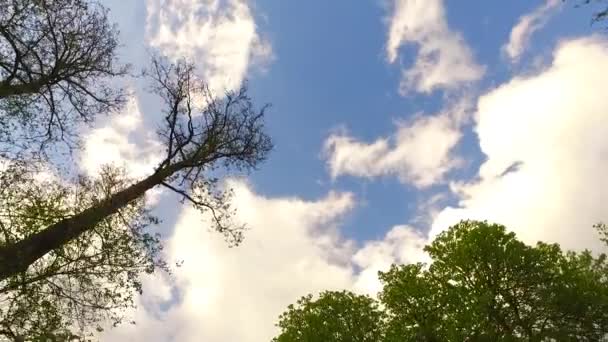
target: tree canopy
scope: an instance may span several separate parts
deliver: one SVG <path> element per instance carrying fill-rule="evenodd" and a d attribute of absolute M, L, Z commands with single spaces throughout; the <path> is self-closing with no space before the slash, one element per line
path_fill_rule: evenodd
<path fill-rule="evenodd" d="M 210 217 L 210 227 L 192 227 L 196 229 L 209 228 L 223 234 L 230 245 L 242 241 L 244 224 L 233 219 L 235 208 L 231 206 L 232 191 L 221 182 L 223 176 L 255 169 L 266 157 L 272 148 L 271 138 L 265 133 L 264 116 L 267 106 L 255 107 L 245 84 L 222 94 L 213 94 L 190 62 L 183 60 L 172 61 L 154 55 L 144 76 L 149 82 L 148 90 L 162 102 L 162 122 L 158 123 L 157 136 L 162 146 L 159 163 L 142 179 L 130 179 L 125 171 L 108 165 L 97 175 L 59 175 L 47 158 L 39 158 L 52 143 L 65 142 L 70 149 L 79 148 L 78 124 L 90 122 L 98 115 L 113 112 L 123 104 L 126 95 L 117 79 L 126 74 L 127 68 L 117 62 L 118 30 L 108 21 L 108 10 L 95 0 L 0 0 L 0 141 L 2 145 L 0 165 L 0 341 L 56 341 L 85 339 L 107 324 L 120 324 L 124 319 L 123 310 L 134 305 L 134 296 L 142 291 L 141 274 L 167 268 L 160 252 L 162 247 L 160 238 L 151 232 L 151 226 L 158 222 L 146 200 L 146 193 L 152 188 L 163 188 Z"/>
<path fill-rule="evenodd" d="M 312 295 L 305 296 L 298 300 L 296 305 L 290 305 L 287 312 L 281 315 L 278 325 L 284 332 L 272 341 L 276 342 L 305 341 L 368 342 L 374 342 L 379 341 L 382 335 L 384 313 L 378 308 L 378 304 L 370 297 L 359 295 L 346 291 L 324 291 L 317 300 L 312 300 Z"/>
<path fill-rule="evenodd" d="M 374 333 L 378 341 L 599 341 L 608 333 L 608 279 L 606 254 L 595 256 L 589 251 L 578 252 L 562 251 L 557 244 L 538 243 L 534 246 L 526 245 L 500 225 L 476 221 L 463 221 L 440 234 L 425 250 L 433 261 L 428 265 L 423 264 L 393 265 L 388 271 L 378 273 L 383 286 L 376 303 L 371 299 L 361 304 L 360 296 L 349 294 L 340 301 L 328 300 L 327 293 L 323 293 L 314 301 L 310 295 L 298 301 L 297 307 L 292 306 L 281 316 L 278 326 L 281 330 L 276 341 L 344 341 L 324 337 L 347 335 L 352 326 L 357 336 Z M 338 312 L 354 312 L 347 316 L 341 315 L 308 314 L 315 313 Z M 600 232 L 605 232 L 604 225 L 599 225 Z M 376 323 L 352 324 L 359 321 Z M 374 327 L 370 330 L 358 331 L 366 327 Z M 324 329 L 310 329 L 319 325 Z"/>
<path fill-rule="evenodd" d="M 158 236 L 148 232 L 147 228 L 157 220 L 146 207 L 145 199 L 141 198 L 124 207 L 116 214 L 106 218 L 92 229 L 80 235 L 73 241 L 52 250 L 25 270 L 0 282 L 0 335 L 14 341 L 46 341 L 46 339 L 62 341 L 69 336 L 83 337 L 106 324 L 118 324 L 123 320 L 122 311 L 134 305 L 134 296 L 142 291 L 139 274 L 167 268 L 159 253 L 161 246 Z M 63 185 L 54 180 L 38 180 L 36 174 L 15 164 L 0 176 L 0 233 L 2 243 L 13 243 L 42 230 L 57 220 L 76 214 L 124 185 L 128 180 L 118 169 L 106 168 L 99 177 L 94 179 L 81 177 L 75 185 Z"/>
<path fill-rule="evenodd" d="M 202 81 L 197 79 L 193 68 L 185 62 L 174 64 L 155 59 L 149 75 L 153 89 L 165 102 L 164 124 L 158 131 L 160 141 L 164 142 L 165 156 L 148 177 L 137 180 L 128 179 L 120 172 L 111 168 L 95 178 L 80 177 L 75 181 L 63 186 L 65 180 L 51 181 L 39 184 L 23 163 L 13 162 L 1 173 L 6 180 L 1 204 L 0 225 L 4 234 L 0 236 L 0 292 L 0 313 L 11 330 L 6 330 L 5 337 L 25 329 L 24 336 L 36 336 L 31 332 L 57 334 L 60 330 L 77 331 L 90 329 L 94 323 L 109 318 L 117 324 L 121 316 L 113 316 L 115 310 L 132 305 L 131 290 L 141 291 L 137 275 L 143 272 L 150 272 L 163 263 L 158 260 L 159 240 L 146 232 L 146 226 L 157 221 L 149 215 L 145 200 L 146 191 L 156 187 L 163 187 L 210 217 L 214 229 L 224 235 L 229 243 L 238 244 L 242 239 L 243 224 L 233 220 L 234 208 L 230 205 L 231 189 L 224 187 L 213 171 L 221 167 L 224 171 L 252 169 L 264 159 L 272 147 L 270 139 L 264 132 L 263 117 L 265 108 L 256 111 L 244 87 L 221 98 L 213 96 Z M 29 313 L 28 306 L 46 310 L 38 315 Z"/>
<path fill-rule="evenodd" d="M 33 152 L 44 151 L 49 143 L 60 141 L 67 143 L 70 148 L 75 147 L 79 140 L 76 130 L 78 123 L 91 122 L 99 114 L 106 114 L 120 107 L 125 100 L 125 92 L 112 80 L 127 73 L 127 67 L 117 61 L 118 45 L 118 29 L 109 22 L 106 9 L 96 1 L 82 0 L 0 0 L 0 89 L 0 141 L 5 156 L 26 150 Z"/>

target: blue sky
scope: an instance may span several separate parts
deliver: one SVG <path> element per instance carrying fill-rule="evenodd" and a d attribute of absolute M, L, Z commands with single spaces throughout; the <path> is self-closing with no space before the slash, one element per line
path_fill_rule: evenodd
<path fill-rule="evenodd" d="M 280 310 L 301 295 L 327 288 L 346 288 L 373 295 L 378 287 L 375 273 L 393 263 L 425 260 L 419 248 L 448 226 L 462 218 L 487 219 L 505 224 L 529 243 L 542 239 L 561 243 L 569 248 L 595 248 L 591 224 L 605 218 L 606 182 L 601 176 L 608 168 L 608 104 L 602 92 L 601 71 L 608 71 L 608 41 L 590 21 L 592 8 L 574 8 L 574 2 L 546 1 L 501 1 L 383 0 L 363 1 L 193 0 L 105 1 L 122 33 L 123 59 L 138 68 L 146 65 L 148 51 L 192 59 L 213 88 L 231 88 L 248 79 L 251 96 L 260 104 L 273 103 L 266 122 L 276 146 L 268 161 L 250 175 L 227 181 L 237 190 L 235 205 L 251 229 L 242 247 L 229 249 L 204 228 L 205 218 L 175 205 L 172 197 L 156 192 L 157 210 L 166 218 L 160 229 L 166 238 L 167 258 L 185 260 L 186 266 L 173 277 L 158 275 L 148 279 L 140 308 L 132 313 L 140 323 L 139 329 L 123 328 L 111 332 L 107 340 L 124 340 L 209 341 L 267 341 Z M 135 176 L 144 175 L 154 161 L 154 137 L 149 134 L 158 118 L 158 103 L 138 81 L 128 81 L 135 95 L 124 113 L 99 122 L 88 134 L 88 144 L 82 157 L 82 168 L 93 173 L 104 162 L 125 163 Z M 218 321 L 227 315 L 234 317 L 230 324 Z"/>

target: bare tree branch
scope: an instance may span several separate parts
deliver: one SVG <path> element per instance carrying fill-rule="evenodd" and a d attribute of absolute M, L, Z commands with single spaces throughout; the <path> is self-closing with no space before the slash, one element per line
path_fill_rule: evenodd
<path fill-rule="evenodd" d="M 117 62 L 118 30 L 108 22 L 107 11 L 100 3 L 90 0 L 0 0 L 0 90 L 0 143 L 6 145 L 6 150 L 20 151 L 27 148 L 30 152 L 44 151 L 50 142 L 63 141 L 70 149 L 78 145 L 77 136 L 72 133 L 78 122 L 91 122 L 96 115 L 117 110 L 125 101 L 125 91 L 108 83 L 114 78 L 126 75 L 127 67 Z M 39 145 L 39 149 L 28 149 L 32 144 Z"/>
<path fill-rule="evenodd" d="M 164 186 L 177 193 L 200 210 L 211 214 L 215 230 L 225 235 L 230 242 L 237 244 L 242 238 L 243 226 L 232 223 L 233 211 L 230 206 L 231 189 L 221 189 L 218 179 L 210 175 L 219 168 L 240 171 L 254 169 L 257 164 L 264 160 L 272 147 L 271 139 L 264 132 L 263 118 L 266 106 L 259 110 L 254 109 L 245 87 L 233 92 L 227 92 L 224 98 L 215 97 L 204 83 L 195 77 L 194 68 L 188 63 L 181 61 L 175 64 L 169 64 L 161 59 L 154 59 L 151 75 L 152 89 L 166 102 L 165 125 L 159 129 L 158 135 L 165 138 L 166 157 L 151 175 L 118 191 L 107 193 L 105 198 L 78 213 L 60 220 L 37 232 L 12 243 L 0 244 L 0 280 L 27 270 L 29 266 L 47 254 L 76 239 L 125 207 L 141 198 L 149 190 L 157 186 Z"/>

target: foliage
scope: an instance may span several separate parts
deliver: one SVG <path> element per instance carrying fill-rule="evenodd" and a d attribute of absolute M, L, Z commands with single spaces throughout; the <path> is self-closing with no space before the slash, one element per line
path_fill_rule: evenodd
<path fill-rule="evenodd" d="M 504 226 L 482 222 L 467 221 L 462 222 L 439 235 L 426 249 L 433 261 L 427 271 L 418 266 L 417 273 L 411 271 L 411 265 L 395 267 L 380 276 L 386 285 L 380 297 L 396 318 L 390 324 L 425 332 L 420 321 L 398 317 L 405 311 L 411 311 L 421 306 L 419 298 L 438 304 L 431 320 L 423 319 L 434 333 L 427 340 L 535 340 L 540 341 L 551 338 L 562 340 L 596 341 L 608 331 L 608 314 L 604 313 L 608 307 L 608 288 L 605 277 L 606 259 L 605 255 L 595 258 L 587 251 L 580 253 L 569 252 L 563 253 L 557 244 L 538 243 L 535 247 L 528 246 L 517 240 L 513 233 L 507 233 Z M 428 295 L 420 295 L 419 288 L 409 282 L 413 275 L 419 277 L 417 284 L 433 288 L 432 300 Z M 414 305 L 405 304 L 409 300 L 414 301 Z"/>
<path fill-rule="evenodd" d="M 315 341 L 360 342 L 375 342 L 381 340 L 384 315 L 379 309 L 376 301 L 366 296 L 359 295 L 346 291 L 339 292 L 333 291 L 327 291 L 320 294 L 319 299 L 313 300 L 312 295 L 305 296 L 298 300 L 297 305 L 290 305 L 287 312 L 281 315 L 278 325 L 283 332 L 272 341 L 279 342 Z"/>
<path fill-rule="evenodd" d="M 124 102 L 126 93 L 117 86 L 118 77 L 126 75 L 127 67 L 117 62 L 118 30 L 108 20 L 108 11 L 96 0 L 0 0 L 0 154 L 2 167 L 0 177 L 0 340 L 29 341 L 83 339 L 106 323 L 120 324 L 125 310 L 134 304 L 134 297 L 142 288 L 140 275 L 167 268 L 161 257 L 159 237 L 151 234 L 148 226 L 157 222 L 145 200 L 146 192 L 156 187 L 163 187 L 211 218 L 211 228 L 223 234 L 231 245 L 242 241 L 243 223 L 233 221 L 234 209 L 231 205 L 232 190 L 222 185 L 222 178 L 235 171 L 240 172 L 255 169 L 266 157 L 272 148 L 271 140 L 264 130 L 263 116 L 267 107 L 255 108 L 245 85 L 235 91 L 213 95 L 203 80 L 199 79 L 192 64 L 183 60 L 173 62 L 154 56 L 146 76 L 150 82 L 149 90 L 163 101 L 162 121 L 158 126 L 161 161 L 142 179 L 129 179 L 119 170 L 107 168 L 96 177 L 42 176 L 31 160 L 48 162 L 47 148 L 52 143 L 62 140 L 70 149 L 79 147 L 79 124 L 91 122 L 97 115 L 116 111 Z"/>
<path fill-rule="evenodd" d="M 432 264 L 393 265 L 387 272 L 380 272 L 379 276 L 384 286 L 378 298 L 387 318 L 377 322 L 385 332 L 382 341 L 599 341 L 608 333 L 608 266 L 606 255 L 594 256 L 590 251 L 576 252 L 563 252 L 557 244 L 539 243 L 535 246 L 529 246 L 518 240 L 514 233 L 507 232 L 504 226 L 476 221 L 463 221 L 438 235 L 425 249 L 432 259 Z M 310 317 L 299 315 L 291 308 L 280 318 L 286 322 L 286 316 L 298 321 L 300 326 L 307 326 Z M 333 329 L 342 329 L 328 334 L 346 334 L 348 329 L 340 325 L 329 325 Z M 332 302 L 322 302 L 327 306 L 316 310 L 329 312 L 335 310 Z M 606 234 L 605 225 L 597 225 L 600 233 Z M 307 341 L 302 338 L 295 338 L 289 341 Z M 285 334 L 285 325 L 279 325 Z M 349 305 L 340 302 L 340 307 Z"/>
<path fill-rule="evenodd" d="M 8 278 L 0 284 L 0 335 L 9 340 L 35 341 L 50 338 L 54 340 L 67 336 L 83 338 L 104 323 L 119 324 L 123 319 L 123 311 L 133 306 L 135 294 L 142 292 L 139 273 L 150 273 L 159 268 L 166 270 L 166 266 L 160 257 L 160 245 L 158 237 L 146 232 L 146 227 L 157 222 L 156 218 L 148 213 L 143 198 L 124 207 L 115 214 L 107 217 L 93 229 L 86 232 L 73 241 L 52 251 L 37 261 L 25 271 Z M 44 179 L 14 163 L 0 177 L 0 245 L 25 238 L 43 229 L 48 225 L 75 214 L 88 206 L 105 198 L 128 184 L 128 180 L 120 170 L 106 168 L 97 179 L 79 178 L 75 184 L 63 185 L 52 179 Z"/>
<path fill-rule="evenodd" d="M 164 265 L 159 258 L 159 239 L 146 233 L 146 226 L 156 221 L 149 213 L 145 201 L 146 191 L 158 186 L 165 187 L 210 217 L 215 230 L 223 234 L 230 243 L 238 244 L 242 239 L 243 224 L 232 221 L 231 190 L 222 187 L 219 178 L 213 176 L 215 170 L 250 170 L 263 160 L 273 146 L 263 129 L 264 108 L 256 111 L 244 87 L 235 92 L 227 92 L 221 100 L 211 94 L 203 82 L 196 77 L 192 66 L 184 62 L 172 64 L 160 59 L 155 59 L 149 76 L 153 85 L 151 89 L 165 101 L 166 107 L 164 124 L 158 130 L 159 137 L 165 148 L 165 157 L 148 176 L 140 180 L 130 180 L 111 169 L 105 170 L 98 179 L 79 178 L 75 184 L 62 185 L 65 180 L 53 179 L 38 184 L 29 172 L 27 163 L 15 162 L 1 174 L 6 183 L 0 199 L 5 221 L 1 222 L 4 236 L 0 243 L 0 325 L 4 325 L 4 336 L 31 336 L 66 333 L 82 336 L 97 324 L 108 320 L 116 324 L 122 321 L 121 310 L 133 305 L 133 294 L 142 290 L 138 275 Z"/>
<path fill-rule="evenodd" d="M 245 171 L 255 168 L 266 156 L 273 146 L 264 130 L 263 119 L 265 108 L 255 109 L 245 87 L 225 93 L 222 99 L 211 94 L 203 81 L 198 79 L 192 66 L 184 61 L 170 63 L 161 58 L 155 58 L 150 69 L 151 91 L 165 101 L 164 121 L 157 133 L 164 146 L 164 157 L 145 179 L 132 180 L 108 168 L 97 179 L 79 178 L 76 183 L 65 179 L 52 179 L 39 183 L 30 172 L 31 163 L 14 161 L 0 176 L 6 184 L 2 187 L 0 213 L 3 237 L 0 242 L 0 325 L 4 325 L 4 336 L 30 336 L 78 332 L 80 336 L 97 324 L 108 320 L 116 324 L 121 321 L 120 310 L 133 305 L 133 294 L 142 290 L 138 275 L 164 265 L 159 258 L 159 239 L 146 233 L 146 226 L 157 221 L 150 214 L 145 202 L 145 193 L 155 187 L 164 187 L 208 216 L 214 229 L 224 235 L 229 243 L 238 244 L 242 239 L 243 224 L 233 221 L 234 210 L 231 205 L 231 189 L 224 188 L 216 174 L 227 175 L 230 170 Z"/>

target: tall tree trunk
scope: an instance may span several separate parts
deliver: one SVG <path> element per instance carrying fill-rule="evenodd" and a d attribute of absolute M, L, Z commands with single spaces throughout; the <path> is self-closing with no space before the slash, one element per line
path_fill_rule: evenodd
<path fill-rule="evenodd" d="M 76 215 L 58 222 L 41 231 L 12 244 L 5 245 L 0 247 L 0 281 L 18 273 L 25 271 L 29 266 L 49 252 L 58 248 L 76 238 L 83 233 L 93 228 L 106 217 L 113 214 L 133 201 L 143 196 L 145 192 L 159 184 L 175 172 L 181 169 L 182 165 L 178 163 L 163 168 L 144 179 L 115 194 L 96 205 L 88 208 Z"/>
<path fill-rule="evenodd" d="M 12 74 L 5 79 L 0 82 L 0 99 L 12 96 L 26 95 L 38 93 L 44 86 L 51 87 L 58 83 L 59 79 L 52 74 L 48 75 L 47 74 L 43 74 L 39 76 L 35 79 L 30 79 L 29 82 L 21 82 L 17 84 L 11 84 L 11 81 L 15 78 L 16 74 Z"/>
<path fill-rule="evenodd" d="M 0 99 L 5 98 L 11 96 L 15 96 L 24 95 L 38 93 L 44 84 L 42 81 L 33 81 L 33 82 L 25 84 L 12 85 L 5 82 L 0 83 Z"/>

